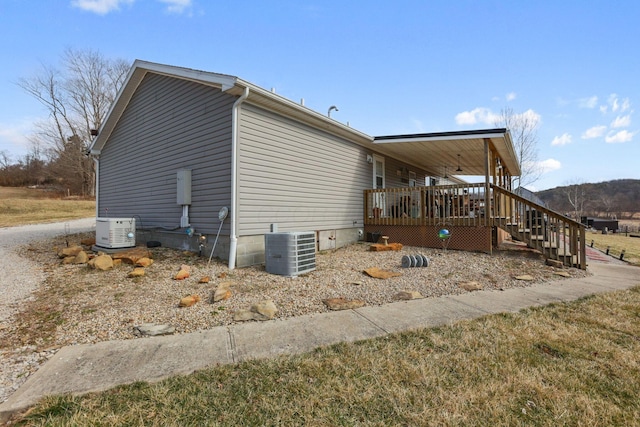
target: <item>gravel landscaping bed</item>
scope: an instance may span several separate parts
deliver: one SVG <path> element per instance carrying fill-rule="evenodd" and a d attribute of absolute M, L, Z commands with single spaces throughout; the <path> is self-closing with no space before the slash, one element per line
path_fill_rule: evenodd
<path fill-rule="evenodd" d="M 0 333 L 0 369 L 3 373 L 0 388 L 0 403 L 5 399 L 62 346 L 119 339 L 140 339 L 134 333 L 134 327 L 144 323 L 167 324 L 175 327 L 177 333 L 186 333 L 235 323 L 232 314 L 262 300 L 272 300 L 279 310 L 275 322 L 290 317 L 329 311 L 323 299 L 333 298 L 358 299 L 370 306 L 394 302 L 399 291 L 416 291 L 426 298 L 468 292 L 460 287 L 461 282 L 475 281 L 486 291 L 528 286 L 534 283 L 563 279 L 556 274 L 559 270 L 544 264 L 544 259 L 528 251 L 497 251 L 493 255 L 436 249 L 406 247 L 398 252 L 370 252 L 369 244 L 361 243 L 317 254 L 317 270 L 295 278 L 267 274 L 263 265 L 229 271 L 225 263 L 213 260 L 208 267 L 206 257 L 165 248 L 150 248 L 154 261 L 142 277 L 128 278 L 134 266 L 123 264 L 107 271 L 94 270 L 86 265 L 62 264 L 54 248 L 66 246 L 66 240 L 80 241 L 82 234 L 30 242 L 18 249 L 20 262 L 31 267 L 25 270 L 12 267 L 12 274 L 35 274 L 38 284 L 3 310 L 5 318 Z M 431 261 L 429 267 L 401 268 L 402 255 L 424 254 Z M 402 274 L 398 277 L 377 280 L 364 274 L 363 270 L 372 266 Z M 230 286 L 231 298 L 213 303 L 211 298 L 217 286 L 224 282 Z M 201 300 L 191 307 L 179 307 L 180 298 L 197 294 Z M 190 277 L 184 280 L 173 280 L 182 264 L 190 266 Z M 586 272 L 576 269 L 562 269 L 573 277 L 586 276 Z M 515 275 L 532 275 L 533 281 L 516 280 Z M 208 284 L 199 282 L 204 277 L 210 277 Z M 9 258 L 14 264 L 17 258 Z"/>

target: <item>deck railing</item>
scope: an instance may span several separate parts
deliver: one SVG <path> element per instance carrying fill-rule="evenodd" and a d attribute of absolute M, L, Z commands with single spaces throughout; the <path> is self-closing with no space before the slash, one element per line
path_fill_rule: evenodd
<path fill-rule="evenodd" d="M 548 258 L 559 260 L 564 264 L 586 268 L 585 245 L 585 229 L 583 225 L 571 219 L 530 201 L 504 188 L 491 184 L 487 186 L 483 183 L 419 187 L 375 189 L 364 190 L 364 225 L 414 225 L 435 226 L 439 225 L 499 227 L 530 246 L 540 251 Z"/>
<path fill-rule="evenodd" d="M 465 184 L 461 185 L 424 186 L 420 187 L 375 189 L 365 190 L 364 195 L 365 224 L 376 225 L 435 225 L 443 223 L 455 225 L 462 225 L 475 226 L 488 224 L 485 205 L 485 184 Z"/>

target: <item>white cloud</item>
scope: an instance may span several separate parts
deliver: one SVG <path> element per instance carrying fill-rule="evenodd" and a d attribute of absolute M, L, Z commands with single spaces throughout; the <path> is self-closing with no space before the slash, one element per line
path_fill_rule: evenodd
<path fill-rule="evenodd" d="M 0 149 L 8 152 L 13 157 L 19 156 L 27 152 L 30 145 L 27 135 L 30 131 L 32 122 L 26 120 L 22 123 L 12 124 L 0 123 Z"/>
<path fill-rule="evenodd" d="M 455 119 L 457 124 L 462 125 L 470 125 L 478 123 L 483 123 L 487 124 L 494 125 L 496 121 L 500 120 L 499 114 L 494 114 L 491 110 L 486 108 L 479 107 L 469 111 L 462 112 L 456 115 Z"/>
<path fill-rule="evenodd" d="M 595 126 L 586 130 L 582 135 L 581 138 L 584 139 L 591 139 L 601 137 L 606 131 L 607 127 L 603 125 L 599 126 Z"/>
<path fill-rule="evenodd" d="M 562 165 L 560 161 L 553 159 L 547 159 L 542 161 L 536 162 L 535 168 L 531 170 L 537 170 L 544 174 L 550 172 L 561 169 Z M 526 167 L 528 165 L 523 165 Z"/>
<path fill-rule="evenodd" d="M 599 110 L 603 113 L 610 111 L 614 113 L 617 112 L 625 112 L 631 108 L 631 104 L 628 98 L 620 99 L 617 94 L 613 93 L 608 96 L 607 105 L 601 105 Z"/>
<path fill-rule="evenodd" d="M 583 98 L 579 100 L 578 101 L 578 106 L 581 108 L 585 108 L 592 109 L 596 107 L 597 106 L 598 98 L 597 96 L 591 96 L 593 97 Z"/>
<path fill-rule="evenodd" d="M 529 123 L 534 127 L 541 123 L 541 117 L 538 113 L 531 109 L 530 109 L 520 114 L 516 114 L 515 117 L 519 120 L 525 121 Z"/>
<path fill-rule="evenodd" d="M 631 123 L 631 119 L 630 115 L 625 115 L 627 116 L 619 116 L 612 122 L 610 126 L 613 128 L 628 127 Z"/>
<path fill-rule="evenodd" d="M 517 95 L 515 92 L 511 92 L 507 94 L 506 95 L 506 101 L 511 101 L 516 99 Z"/>
<path fill-rule="evenodd" d="M 610 134 L 606 136 L 605 141 L 607 143 L 622 143 L 631 141 L 633 139 L 634 133 L 626 130 L 623 130 L 616 133 L 610 133 Z"/>
<path fill-rule="evenodd" d="M 110 12 L 115 10 L 119 10 L 121 4 L 131 4 L 136 0 L 72 0 L 71 5 L 86 11 L 104 15 Z"/>
<path fill-rule="evenodd" d="M 555 136 L 551 143 L 552 146 L 570 144 L 572 141 L 572 137 L 569 133 L 565 133 L 560 136 Z"/>
<path fill-rule="evenodd" d="M 192 0 L 158 0 L 162 3 L 167 5 L 166 11 L 170 13 L 177 13 L 179 14 L 190 8 L 192 5 Z"/>

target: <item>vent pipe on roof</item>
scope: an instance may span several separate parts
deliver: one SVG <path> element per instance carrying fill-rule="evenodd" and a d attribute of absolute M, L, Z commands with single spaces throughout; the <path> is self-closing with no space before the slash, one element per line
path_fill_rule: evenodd
<path fill-rule="evenodd" d="M 331 111 L 336 110 L 334 111 L 339 111 L 337 107 L 334 105 L 333 105 L 329 107 L 327 115 L 329 116 L 327 117 L 331 117 Z"/>

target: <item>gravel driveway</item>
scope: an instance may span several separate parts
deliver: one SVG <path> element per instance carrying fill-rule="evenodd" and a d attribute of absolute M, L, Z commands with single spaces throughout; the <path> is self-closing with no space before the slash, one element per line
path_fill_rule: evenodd
<path fill-rule="evenodd" d="M 87 218 L 83 219 L 52 223 L 0 228 L 0 296 L 0 323 L 6 322 L 14 312 L 13 307 L 22 300 L 29 297 L 31 293 L 45 278 L 42 267 L 28 260 L 17 255 L 15 248 L 33 241 L 44 240 L 59 235 L 89 231 L 95 227 L 95 218 Z"/>

